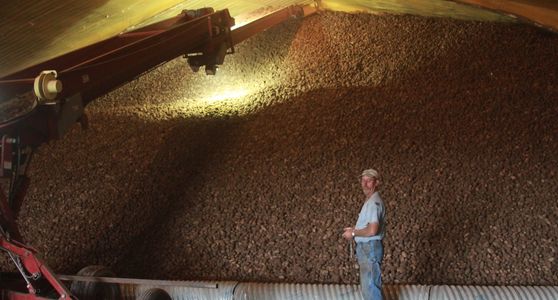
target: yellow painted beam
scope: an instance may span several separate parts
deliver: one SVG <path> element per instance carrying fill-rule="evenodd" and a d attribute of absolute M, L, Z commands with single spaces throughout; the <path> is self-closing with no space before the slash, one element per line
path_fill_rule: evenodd
<path fill-rule="evenodd" d="M 321 7 L 329 10 L 349 12 L 389 13 L 396 14 L 409 14 L 433 17 L 448 17 L 457 19 L 470 20 L 499 21 L 513 21 L 513 19 L 505 15 L 479 8 L 450 1 L 440 0 L 321 0 Z"/>
<path fill-rule="evenodd" d="M 554 30 L 558 31 L 558 1 L 540 0 L 454 0 L 456 1 L 503 12 L 515 15 L 529 20 L 535 23 Z"/>

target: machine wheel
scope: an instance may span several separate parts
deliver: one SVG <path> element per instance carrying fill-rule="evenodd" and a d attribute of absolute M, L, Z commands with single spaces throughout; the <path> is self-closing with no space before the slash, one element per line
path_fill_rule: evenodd
<path fill-rule="evenodd" d="M 151 288 L 140 295 L 137 299 L 140 300 L 172 300 L 172 299 L 168 293 L 164 290 L 159 288 Z"/>
<path fill-rule="evenodd" d="M 70 290 L 79 300 L 92 300 L 96 299 L 111 300 L 120 300 L 121 298 L 120 288 L 118 284 L 111 284 L 95 282 L 75 281 L 71 284 Z M 115 277 L 115 274 L 106 267 L 98 265 L 92 265 L 82 269 L 76 274 L 79 276 L 106 277 Z"/>

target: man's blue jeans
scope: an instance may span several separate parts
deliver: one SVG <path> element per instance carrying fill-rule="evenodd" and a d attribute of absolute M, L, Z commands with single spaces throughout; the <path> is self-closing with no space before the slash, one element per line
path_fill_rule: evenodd
<path fill-rule="evenodd" d="M 374 240 L 367 242 L 357 243 L 356 251 L 358 263 L 360 268 L 360 282 L 363 296 L 365 300 L 383 300 L 381 272 L 381 267 L 383 256 L 383 246 L 381 240 Z"/>

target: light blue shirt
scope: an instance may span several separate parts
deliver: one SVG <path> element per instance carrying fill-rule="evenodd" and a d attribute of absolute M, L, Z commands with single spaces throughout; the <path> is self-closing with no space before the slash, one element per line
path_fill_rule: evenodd
<path fill-rule="evenodd" d="M 384 204 L 378 192 L 374 192 L 371 197 L 367 199 L 367 200 L 362 207 L 356 224 L 354 229 L 362 229 L 367 227 L 368 223 L 378 223 L 379 225 L 378 233 L 371 237 L 355 237 L 355 242 L 366 242 L 372 240 L 383 240 L 385 233 L 385 209 Z"/>

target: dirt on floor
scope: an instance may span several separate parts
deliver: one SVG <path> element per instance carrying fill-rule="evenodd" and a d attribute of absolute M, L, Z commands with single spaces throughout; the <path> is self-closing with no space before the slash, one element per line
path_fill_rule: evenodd
<path fill-rule="evenodd" d="M 191 73 L 182 59 L 175 60 L 99 99 L 87 108 L 91 129 L 82 132 L 77 126 L 63 139 L 38 148 L 30 173 L 33 183 L 19 220 L 24 235 L 57 273 L 74 273 L 86 265 L 103 263 L 124 277 L 322 283 L 358 283 L 358 272 L 341 235 L 343 227 L 354 225 L 364 200 L 358 178 L 362 169 L 374 167 L 382 174 L 381 195 L 386 204 L 388 221 L 383 267 L 384 282 L 434 284 L 513 284 L 558 285 L 558 58 L 558 36 L 527 25 L 465 21 L 410 16 L 324 13 L 301 20 L 294 20 L 245 41 L 229 56 L 215 78 Z"/>

